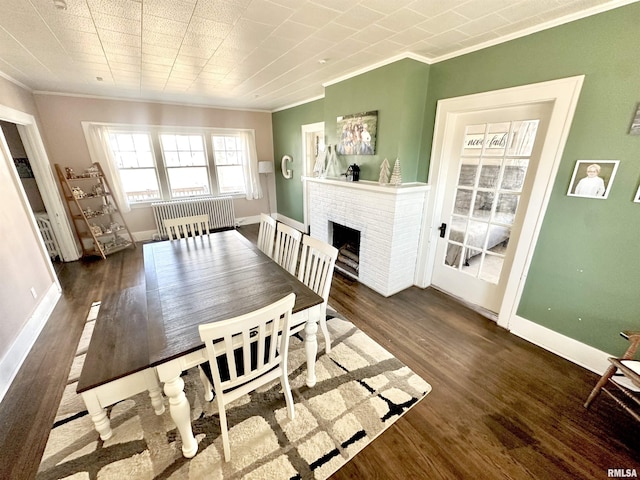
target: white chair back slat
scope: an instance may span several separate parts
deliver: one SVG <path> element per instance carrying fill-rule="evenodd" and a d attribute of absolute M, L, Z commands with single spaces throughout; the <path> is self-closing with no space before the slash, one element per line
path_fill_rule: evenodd
<path fill-rule="evenodd" d="M 210 231 L 209 216 L 205 214 L 206 215 L 201 215 L 168 219 L 163 220 L 165 229 L 168 235 L 170 240 L 174 240 L 178 239 L 205 235 L 209 235 Z"/>
<path fill-rule="evenodd" d="M 271 216 L 261 213 L 261 217 L 257 245 L 260 250 L 272 258 L 273 255 L 274 243 L 275 239 L 277 223 Z"/>
<path fill-rule="evenodd" d="M 296 268 L 302 236 L 301 232 L 283 223 L 277 223 L 274 253 L 273 259 L 290 273 L 294 275 Z"/>

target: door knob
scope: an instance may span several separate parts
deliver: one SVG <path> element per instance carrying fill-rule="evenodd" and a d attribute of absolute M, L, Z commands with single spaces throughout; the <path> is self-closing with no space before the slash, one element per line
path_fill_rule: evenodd
<path fill-rule="evenodd" d="M 440 237 L 443 238 L 444 238 L 446 233 L 447 225 L 446 223 L 442 223 L 440 227 L 437 228 L 440 230 Z"/>

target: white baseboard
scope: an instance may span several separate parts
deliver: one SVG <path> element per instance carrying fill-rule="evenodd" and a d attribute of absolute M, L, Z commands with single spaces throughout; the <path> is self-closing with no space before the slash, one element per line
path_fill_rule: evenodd
<path fill-rule="evenodd" d="M 61 295 L 61 289 L 58 282 L 54 282 L 42 297 L 40 302 L 22 330 L 5 355 L 0 361 L 0 402 L 3 399 L 19 370 L 50 316 Z"/>
<path fill-rule="evenodd" d="M 245 225 L 260 223 L 260 215 L 256 215 L 252 216 L 242 217 L 236 218 L 236 226 L 240 226 Z"/>
<path fill-rule="evenodd" d="M 158 234 L 157 230 L 152 230 L 142 231 L 136 232 L 132 232 L 133 239 L 137 242 L 148 241 L 153 239 L 154 235 Z"/>
<path fill-rule="evenodd" d="M 600 375 L 609 367 L 608 357 L 614 356 L 597 349 L 523 318 L 516 315 L 511 321 L 509 326 L 510 332 L 528 341 L 557 355 Z"/>

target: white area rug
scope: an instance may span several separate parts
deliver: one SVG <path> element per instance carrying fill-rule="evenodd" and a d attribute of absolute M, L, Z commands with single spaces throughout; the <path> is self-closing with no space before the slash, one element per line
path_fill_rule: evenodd
<path fill-rule="evenodd" d="M 309 389 L 304 382 L 306 374 L 304 348 L 300 338 L 292 338 L 290 348 L 289 375 L 295 403 L 296 419 L 287 419 L 284 399 L 277 382 L 242 398 L 227 408 L 231 447 L 231 462 L 224 463 L 216 404 L 204 401 L 202 386 L 196 369 L 189 370 L 184 377 L 186 394 L 192 407 L 192 427 L 200 448 L 192 460 L 182 457 L 180 440 L 169 413 L 167 399 L 165 414 L 156 417 L 146 393 L 137 395 L 108 409 L 114 435 L 103 443 L 96 431 L 75 388 L 100 302 L 92 307 L 66 390 L 41 463 L 37 479 L 182 479 L 326 479 L 430 392 L 430 385 L 338 313 L 330 311 L 328 323 L 333 345 L 331 354 L 325 355 L 322 334 L 318 333 L 317 385 Z"/>

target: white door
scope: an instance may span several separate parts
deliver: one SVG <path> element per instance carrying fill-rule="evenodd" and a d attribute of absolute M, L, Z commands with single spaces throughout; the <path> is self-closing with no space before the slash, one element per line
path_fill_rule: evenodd
<path fill-rule="evenodd" d="M 535 175 L 539 162 L 553 104 L 548 101 L 534 104 L 502 108 L 458 115 L 453 126 L 444 156 L 449 162 L 440 220 L 440 234 L 437 241 L 432 284 L 442 290 L 491 312 L 499 313 L 513 261 Z"/>

